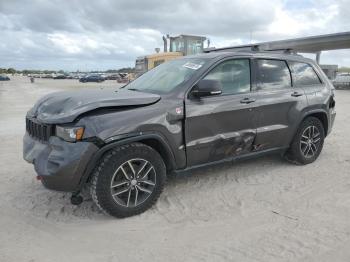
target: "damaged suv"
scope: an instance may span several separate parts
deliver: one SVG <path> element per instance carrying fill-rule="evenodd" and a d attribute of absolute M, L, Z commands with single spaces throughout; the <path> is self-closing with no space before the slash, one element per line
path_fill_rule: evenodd
<path fill-rule="evenodd" d="M 163 189 L 168 174 L 222 162 L 257 156 L 272 152 L 279 153 L 295 164 L 309 164 L 316 160 L 322 149 L 325 137 L 331 132 L 335 116 L 334 88 L 317 64 L 311 60 L 296 55 L 256 52 L 215 52 L 207 54 L 185 57 L 162 64 L 143 75 L 123 88 L 117 90 L 105 89 L 53 93 L 41 98 L 27 114 L 23 154 L 26 161 L 33 163 L 39 178 L 48 189 L 72 192 L 72 204 L 79 204 L 82 200 L 80 192 L 84 186 L 89 186 L 93 201 L 105 212 L 116 217 L 127 217 L 143 212 L 154 204 Z"/>

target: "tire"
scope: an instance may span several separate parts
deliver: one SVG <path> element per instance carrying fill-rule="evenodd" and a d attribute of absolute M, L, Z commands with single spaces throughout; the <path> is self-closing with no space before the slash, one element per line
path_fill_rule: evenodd
<path fill-rule="evenodd" d="M 112 216 L 119 218 L 127 217 L 139 214 L 150 208 L 158 199 L 164 187 L 166 180 L 166 168 L 163 159 L 156 150 L 142 143 L 134 143 L 117 147 L 107 152 L 102 158 L 92 174 L 90 191 L 94 202 L 102 211 Z"/>
<path fill-rule="evenodd" d="M 313 162 L 317 159 L 321 152 L 323 147 L 325 135 L 325 131 L 323 125 L 319 119 L 314 117 L 307 117 L 300 125 L 296 134 L 285 156 L 286 159 L 294 164 L 303 165 L 309 164 Z"/>

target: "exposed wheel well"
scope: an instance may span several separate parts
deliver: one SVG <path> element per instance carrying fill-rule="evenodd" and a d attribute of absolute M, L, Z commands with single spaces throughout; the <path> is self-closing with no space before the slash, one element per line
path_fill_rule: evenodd
<path fill-rule="evenodd" d="M 304 119 L 308 117 L 315 117 L 320 120 L 323 126 L 324 130 L 325 136 L 327 136 L 328 130 L 328 119 L 326 113 L 320 112 L 316 112 L 318 113 L 313 113 L 306 116 Z"/>
<path fill-rule="evenodd" d="M 153 138 L 149 138 L 147 139 L 143 139 L 136 142 L 139 142 L 145 144 L 151 147 L 157 151 L 163 159 L 164 162 L 166 166 L 167 171 L 170 171 L 174 169 L 171 153 L 166 148 L 159 140 Z"/>

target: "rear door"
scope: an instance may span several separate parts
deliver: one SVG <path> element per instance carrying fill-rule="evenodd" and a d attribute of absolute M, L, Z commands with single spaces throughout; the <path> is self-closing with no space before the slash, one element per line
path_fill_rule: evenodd
<path fill-rule="evenodd" d="M 254 67 L 256 71 L 256 84 L 253 91 L 257 94 L 257 134 L 255 142 L 255 150 L 261 150 L 288 147 L 294 133 L 294 127 L 299 121 L 302 109 L 307 106 L 307 100 L 303 89 L 293 86 L 291 72 L 285 60 L 265 59 L 254 59 Z"/>
<path fill-rule="evenodd" d="M 185 130 L 187 161 L 188 166 L 198 165 L 230 158 L 239 154 L 243 154 L 251 151 L 256 132 L 254 116 L 254 106 L 256 99 L 251 92 L 251 82 L 250 59 L 239 59 L 237 58 L 224 61 L 220 63 L 209 72 L 203 79 L 219 80 L 223 88 L 221 95 L 216 96 L 204 97 L 200 99 L 186 99 L 185 103 L 186 111 Z"/>

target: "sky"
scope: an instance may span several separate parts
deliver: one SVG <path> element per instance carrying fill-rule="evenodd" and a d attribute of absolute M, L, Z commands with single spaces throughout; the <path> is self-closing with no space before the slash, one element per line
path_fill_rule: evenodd
<path fill-rule="evenodd" d="M 348 0 L 318 1 L 308 0 L 204 0 L 101 0 L 97 1 L 79 0 L 0 0 L 0 68 L 13 67 L 17 69 L 44 69 L 74 71 L 117 69 L 123 67 L 133 67 L 136 57 L 153 53 L 156 47 L 162 48 L 162 36 L 166 34 L 173 36 L 184 34 L 202 35 L 210 39 L 211 46 L 220 47 L 291 38 L 350 31 L 350 6 Z M 324 51 L 321 56 L 321 64 L 336 64 L 350 67 L 350 50 Z"/>

